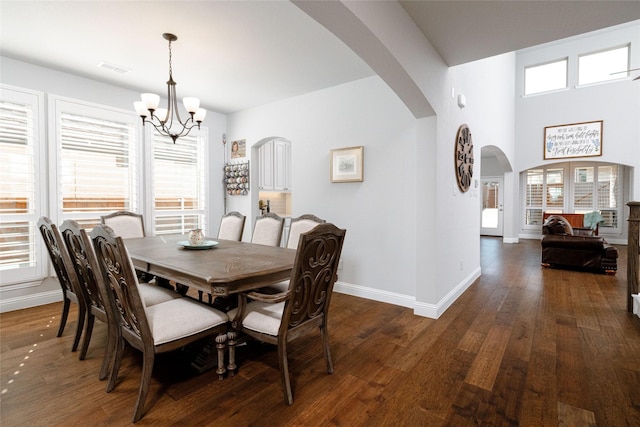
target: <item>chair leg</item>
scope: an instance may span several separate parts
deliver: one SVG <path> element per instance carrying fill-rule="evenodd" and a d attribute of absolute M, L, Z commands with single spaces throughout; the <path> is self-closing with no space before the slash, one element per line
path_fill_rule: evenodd
<path fill-rule="evenodd" d="M 70 305 L 70 300 L 63 293 L 63 305 L 60 322 L 59 329 L 57 334 L 57 338 L 58 337 L 62 336 L 66 323 L 68 316 Z"/>
<path fill-rule="evenodd" d="M 320 327 L 322 338 L 325 358 L 328 374 L 332 374 L 334 369 L 333 368 L 332 360 L 330 350 L 328 333 L 326 323 Z"/>
<path fill-rule="evenodd" d="M 88 349 L 89 343 L 91 339 L 93 327 L 94 326 L 95 316 L 91 313 L 91 309 L 88 309 L 86 317 L 87 317 L 86 322 L 83 340 L 79 357 L 79 360 L 85 360 L 87 351 Z"/>
<path fill-rule="evenodd" d="M 113 364 L 112 361 L 116 349 L 118 337 L 110 324 L 107 324 L 107 342 L 105 351 L 99 375 L 99 380 L 104 380 L 109 373 L 109 366 Z"/>
<path fill-rule="evenodd" d="M 79 309 L 78 322 L 75 336 L 72 348 L 72 351 L 76 351 L 78 347 L 82 333 L 86 316 L 86 308 L 81 301 L 78 305 Z"/>
<path fill-rule="evenodd" d="M 132 421 L 134 423 L 138 421 L 143 417 L 144 411 L 144 405 L 148 392 L 154 364 L 154 353 L 149 351 L 144 351 L 142 373 L 138 397 L 136 404 Z"/>
<path fill-rule="evenodd" d="M 117 379 L 118 373 L 122 360 L 124 350 L 125 346 L 125 339 L 118 335 L 117 339 L 115 349 L 114 347 L 113 363 L 106 390 L 107 393 L 112 391 L 115 387 Z"/>
<path fill-rule="evenodd" d="M 292 405 L 293 401 L 293 397 L 290 382 L 287 354 L 286 341 L 285 339 L 278 343 L 278 351 L 279 367 L 281 375 L 281 379 L 285 402 L 289 405 Z"/>

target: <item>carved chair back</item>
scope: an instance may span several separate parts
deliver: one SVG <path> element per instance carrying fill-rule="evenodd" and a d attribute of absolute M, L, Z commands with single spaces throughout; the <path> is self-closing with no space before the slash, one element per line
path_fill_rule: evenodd
<path fill-rule="evenodd" d="M 279 335 L 283 333 L 285 328 L 291 330 L 322 316 L 326 319 L 334 284 L 337 279 L 337 271 L 346 232 L 332 224 L 324 223 L 316 226 L 310 231 L 301 235 L 298 246 L 289 286 L 290 297 L 285 303 Z"/>
<path fill-rule="evenodd" d="M 108 226 L 98 225 L 91 231 L 91 238 L 103 279 L 109 296 L 115 309 L 116 322 L 120 327 L 122 333 L 127 335 L 127 339 L 135 348 L 142 349 L 144 337 L 150 341 L 151 346 L 153 346 L 152 336 L 146 316 L 143 303 L 137 288 L 138 284 L 137 278 L 122 237 L 116 236 L 113 230 Z"/>

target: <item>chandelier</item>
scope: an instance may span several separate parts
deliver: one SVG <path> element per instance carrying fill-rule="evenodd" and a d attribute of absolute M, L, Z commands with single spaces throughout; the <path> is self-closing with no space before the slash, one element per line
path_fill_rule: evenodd
<path fill-rule="evenodd" d="M 147 123 L 151 123 L 160 134 L 172 138 L 174 145 L 178 138 L 188 135 L 192 128 L 197 125 L 200 130 L 200 125 L 206 115 L 206 110 L 199 108 L 200 100 L 194 97 L 185 97 L 183 100 L 184 107 L 190 116 L 183 122 L 180 117 L 178 106 L 176 91 L 176 83 L 173 79 L 172 74 L 172 59 L 171 42 L 178 40 L 176 35 L 168 33 L 164 33 L 163 38 L 169 41 L 169 79 L 167 82 L 167 108 L 158 108 L 160 102 L 160 98 L 157 94 L 147 93 L 141 94 L 141 101 L 134 102 L 134 107 L 137 113 L 142 119 L 143 126 Z"/>

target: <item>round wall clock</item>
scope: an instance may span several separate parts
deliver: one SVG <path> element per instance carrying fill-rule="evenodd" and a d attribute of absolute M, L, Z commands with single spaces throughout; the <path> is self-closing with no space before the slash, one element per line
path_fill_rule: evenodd
<path fill-rule="evenodd" d="M 465 123 L 459 127 L 456 138 L 455 151 L 455 170 L 458 186 L 462 192 L 467 192 L 469 189 L 472 181 L 474 160 L 473 153 L 473 146 L 471 134 L 469 128 Z"/>

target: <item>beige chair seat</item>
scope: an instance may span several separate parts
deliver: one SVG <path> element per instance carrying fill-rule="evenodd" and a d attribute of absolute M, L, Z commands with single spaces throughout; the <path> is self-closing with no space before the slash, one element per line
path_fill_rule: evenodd
<path fill-rule="evenodd" d="M 147 283 L 139 283 L 138 288 L 139 293 L 141 298 L 143 302 L 146 307 L 150 307 L 158 304 L 176 299 L 182 298 L 182 296 L 176 292 L 172 290 L 160 287 L 156 285 Z"/>
<path fill-rule="evenodd" d="M 154 345 L 158 345 L 188 337 L 212 328 L 212 327 L 226 323 L 228 319 L 227 315 L 203 304 L 197 303 L 192 300 L 185 298 L 179 298 L 157 304 L 152 306 L 148 306 L 145 310 L 153 338 Z"/>
<path fill-rule="evenodd" d="M 284 301 L 276 304 L 254 301 L 247 304 L 242 321 L 242 328 L 251 330 L 273 336 L 277 336 L 279 329 L 285 304 Z M 239 308 L 234 308 L 227 313 L 229 318 L 233 320 L 236 315 Z"/>

